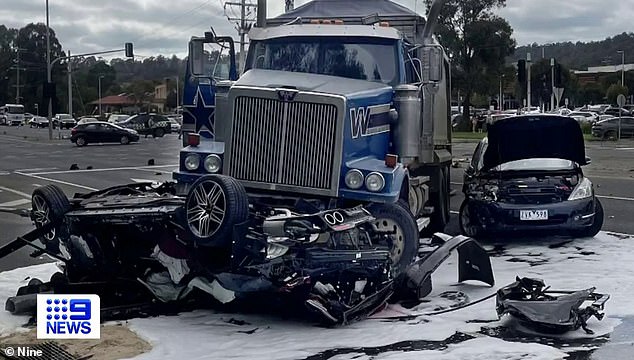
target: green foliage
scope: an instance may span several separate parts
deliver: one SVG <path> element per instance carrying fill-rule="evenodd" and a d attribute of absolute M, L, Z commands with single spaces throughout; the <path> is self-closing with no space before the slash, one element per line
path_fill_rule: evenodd
<path fill-rule="evenodd" d="M 628 94 L 628 88 L 623 86 L 619 84 L 612 84 L 608 89 L 606 93 L 606 97 L 609 103 L 615 105 L 617 104 L 617 99 L 618 95 L 623 94 L 621 95 L 627 96 Z"/>
<path fill-rule="evenodd" d="M 475 93 L 487 94 L 496 93 L 500 76 L 505 73 L 505 58 L 513 53 L 516 43 L 512 37 L 513 29 L 505 19 L 494 15 L 493 10 L 506 5 L 506 0 L 447 0 L 440 13 L 439 26 L 437 32 L 439 40 L 453 60 L 452 80 L 454 88 L 459 89 L 464 96 L 464 116 L 469 118 L 469 106 L 471 96 Z M 429 9 L 432 0 L 425 0 Z"/>

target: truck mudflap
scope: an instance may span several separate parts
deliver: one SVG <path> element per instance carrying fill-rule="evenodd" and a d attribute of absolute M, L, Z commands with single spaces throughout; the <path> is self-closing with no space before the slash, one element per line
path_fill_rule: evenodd
<path fill-rule="evenodd" d="M 422 299 L 431 293 L 432 289 L 431 275 L 451 254 L 455 250 L 457 250 L 459 259 L 458 266 L 458 281 L 462 282 L 470 280 L 474 280 L 482 282 L 491 286 L 495 285 L 494 275 L 492 269 L 490 259 L 486 251 L 474 239 L 463 236 L 458 236 L 452 237 L 446 234 L 436 233 L 432 239 L 436 243 L 440 243 L 439 246 L 426 256 L 421 258 L 408 267 L 404 273 L 404 279 L 401 279 L 402 285 L 401 291 L 405 291 L 410 296 L 414 296 L 418 299 Z"/>
<path fill-rule="evenodd" d="M 550 290 L 541 279 L 517 277 L 515 282 L 498 290 L 496 296 L 496 310 L 499 318 L 509 315 L 518 320 L 520 324 L 535 331 L 542 333 L 559 334 L 583 328 L 586 333 L 593 334 L 592 330 L 587 327 L 587 322 L 591 317 L 595 317 L 599 320 L 603 319 L 605 313 L 601 312 L 610 296 L 605 294 L 596 293 L 594 287 L 582 290 L 569 291 Z M 591 302 L 588 306 L 582 307 L 585 302 Z"/>

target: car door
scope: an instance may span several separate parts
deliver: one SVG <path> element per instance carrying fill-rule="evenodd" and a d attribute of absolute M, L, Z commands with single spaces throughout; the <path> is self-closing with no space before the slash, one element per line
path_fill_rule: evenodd
<path fill-rule="evenodd" d="M 118 142 L 119 140 L 119 133 L 116 128 L 113 127 L 106 123 L 101 123 L 103 124 L 99 124 L 101 128 L 103 140 L 103 142 Z"/>
<path fill-rule="evenodd" d="M 634 136 L 634 118 L 630 117 L 624 117 L 623 119 L 622 117 L 621 133 L 621 137 L 624 138 L 633 138 Z"/>

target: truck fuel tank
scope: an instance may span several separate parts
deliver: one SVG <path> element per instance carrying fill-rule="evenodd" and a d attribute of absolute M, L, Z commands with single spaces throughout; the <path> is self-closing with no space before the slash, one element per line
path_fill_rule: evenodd
<path fill-rule="evenodd" d="M 395 150 L 402 163 L 407 165 L 415 160 L 420 155 L 420 137 L 422 129 L 421 114 L 421 99 L 419 89 L 416 85 L 396 85 L 395 90 L 394 104 L 398 114 L 398 119 L 394 127 L 393 139 Z"/>

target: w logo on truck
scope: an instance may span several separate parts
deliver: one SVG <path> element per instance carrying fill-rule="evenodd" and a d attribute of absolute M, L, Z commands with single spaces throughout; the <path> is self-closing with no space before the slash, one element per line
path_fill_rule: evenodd
<path fill-rule="evenodd" d="M 369 136 L 389 131 L 390 130 L 388 117 L 390 108 L 390 104 L 385 104 L 383 105 L 370 106 L 366 107 L 352 108 L 350 110 L 351 128 L 352 138 L 355 139 L 359 137 Z"/>

